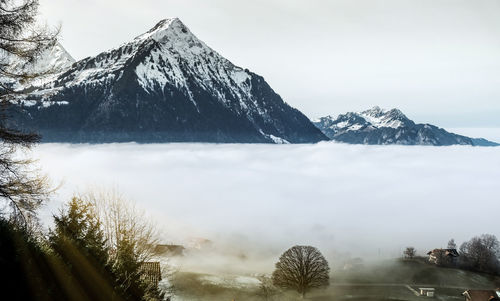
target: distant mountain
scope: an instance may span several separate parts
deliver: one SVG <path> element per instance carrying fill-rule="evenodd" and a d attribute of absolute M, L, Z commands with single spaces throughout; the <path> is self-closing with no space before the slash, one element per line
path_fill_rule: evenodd
<path fill-rule="evenodd" d="M 497 146 L 498 144 L 481 138 L 477 139 L 450 133 L 443 129 L 429 124 L 417 124 L 404 115 L 400 110 L 396 109 L 386 111 L 374 106 L 372 109 L 361 112 L 351 112 L 334 117 L 330 116 L 321 118 L 313 122 L 322 132 L 332 140 L 342 142 L 354 144 L 391 144 L 414 145 L 433 145 L 437 146 L 452 145 Z"/>
<path fill-rule="evenodd" d="M 35 85 L 41 85 L 53 79 L 58 74 L 70 68 L 75 62 L 73 58 L 64 48 L 60 43 L 56 43 L 55 45 L 48 47 L 40 53 L 39 59 L 33 63 L 28 63 L 14 55 L 9 55 L 5 58 L 8 62 L 8 66 L 6 71 L 16 74 L 22 73 L 27 74 L 39 74 L 40 76 L 33 80 L 21 83 L 9 78 L 0 78 L 0 82 L 14 89 L 20 89 Z"/>
<path fill-rule="evenodd" d="M 31 93 L 17 97 L 13 121 L 19 126 L 39 131 L 43 137 L 43 141 L 64 142 L 177 142 L 312 143 L 328 139 L 301 112 L 285 103 L 271 88 L 261 76 L 236 66 L 199 40 L 179 19 L 168 19 L 160 22 L 150 30 L 131 41 L 109 51 L 64 66 L 58 75 L 24 88 Z"/>

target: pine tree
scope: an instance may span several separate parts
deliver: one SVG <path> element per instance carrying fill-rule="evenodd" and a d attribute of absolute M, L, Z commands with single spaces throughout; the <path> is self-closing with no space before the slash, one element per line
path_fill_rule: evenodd
<path fill-rule="evenodd" d="M 53 269 L 53 259 L 45 244 L 24 228 L 12 226 L 14 225 L 6 220 L 0 219 L 0 265 L 4 276 L 0 282 L 1 300 L 45 300 L 49 301 L 58 300 L 69 300 L 59 285 L 56 274 Z"/>
<path fill-rule="evenodd" d="M 94 203 L 75 197 L 59 215 L 55 217 L 55 228 L 50 232 L 49 241 L 52 248 L 65 268 L 71 280 L 68 286 L 74 293 L 71 299 L 94 300 L 161 300 L 163 296 L 159 290 L 150 286 L 142 277 L 141 267 L 143 263 L 138 252 L 137 243 L 131 229 L 121 224 L 116 235 L 116 242 L 112 247 L 106 240 L 107 235 L 97 213 Z"/>
<path fill-rule="evenodd" d="M 106 243 L 100 222 L 96 217 L 90 204 L 84 202 L 77 198 L 73 198 L 69 204 L 67 210 L 63 210 L 59 215 L 54 217 L 55 221 L 55 228 L 50 232 L 49 241 L 52 248 L 67 269 L 72 281 L 74 298 L 85 300 L 121 300 L 114 291 L 115 283 L 115 277 L 112 272 L 112 268 L 109 261 L 109 250 L 105 247 Z"/>
<path fill-rule="evenodd" d="M 135 250 L 136 248 L 135 243 L 130 237 L 126 230 L 121 230 L 120 237 L 117 242 L 116 251 L 116 255 L 113 260 L 113 271 L 117 278 L 118 288 L 122 293 L 123 295 L 127 296 L 127 300 L 141 300 L 146 293 L 147 288 L 141 279 L 141 272 L 140 270 L 141 264 L 138 260 Z"/>
<path fill-rule="evenodd" d="M 41 52 L 56 42 L 57 33 L 36 26 L 36 17 L 38 13 L 38 0 L 0 0 L 0 198 L 7 202 L 11 208 L 11 212 L 0 212 L 4 219 L 8 214 L 15 224 L 26 226 L 30 217 L 35 217 L 35 210 L 42 204 L 48 192 L 47 179 L 38 175 L 33 168 L 30 160 L 18 159 L 13 155 L 20 149 L 28 149 L 39 141 L 39 136 L 33 133 L 28 133 L 9 124 L 8 117 L 11 103 L 18 92 L 13 89 L 12 84 L 35 78 L 41 75 L 30 72 L 28 67 L 37 61 Z"/>

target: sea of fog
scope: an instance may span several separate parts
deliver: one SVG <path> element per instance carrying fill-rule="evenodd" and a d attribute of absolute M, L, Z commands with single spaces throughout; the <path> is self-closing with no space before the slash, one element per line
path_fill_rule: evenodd
<path fill-rule="evenodd" d="M 288 247 L 297 244 L 310 244 L 318 247 L 330 256 L 337 254 L 386 258 L 399 256 L 405 246 L 415 246 L 421 254 L 432 248 L 446 246 L 448 239 L 453 238 L 459 243 L 481 233 L 491 233 L 500 236 L 496 215 L 500 210 L 500 147 L 484 147 L 374 146 L 351 145 L 326 142 L 313 145 L 185 144 L 116 144 L 94 145 L 44 144 L 37 146 L 32 152 L 42 170 L 49 175 L 53 183 L 62 185 L 42 214 L 43 220 L 49 221 L 51 212 L 56 212 L 73 194 L 95 189 L 119 190 L 125 197 L 134 201 L 161 227 L 163 243 L 188 243 L 194 238 L 206 238 L 225 250 L 239 250 L 275 256 Z"/>

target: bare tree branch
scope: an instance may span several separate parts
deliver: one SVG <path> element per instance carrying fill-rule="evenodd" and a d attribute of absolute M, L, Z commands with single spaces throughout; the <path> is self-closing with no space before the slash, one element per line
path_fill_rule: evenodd
<path fill-rule="evenodd" d="M 36 78 L 46 72 L 30 72 L 28 67 L 37 61 L 42 51 L 55 44 L 59 29 L 52 31 L 38 25 L 36 20 L 39 5 L 38 0 L 0 0 L 0 198 L 9 203 L 12 210 L 11 220 L 26 225 L 26 216 L 33 215 L 36 210 L 43 202 L 51 191 L 46 177 L 40 175 L 38 171 L 33 167 L 33 160 L 23 159 L 22 152 L 30 149 L 30 147 L 40 141 L 40 137 L 34 133 L 27 133 L 9 124 L 9 118 L 8 113 L 12 106 L 11 102 L 17 93 L 13 86 L 18 82 Z M 7 212 L 0 212 L 0 215 L 5 216 Z"/>
<path fill-rule="evenodd" d="M 330 269 L 328 263 L 319 250 L 311 246 L 294 246 L 283 253 L 276 264 L 276 268 L 272 276 L 273 284 L 279 287 L 287 289 L 293 289 L 300 293 L 303 298 L 310 289 L 325 287 L 329 285 L 329 275 Z"/>

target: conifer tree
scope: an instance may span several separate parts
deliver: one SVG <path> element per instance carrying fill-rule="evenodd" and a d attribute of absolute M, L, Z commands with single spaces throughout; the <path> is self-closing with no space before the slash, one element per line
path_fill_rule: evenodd
<path fill-rule="evenodd" d="M 25 132 L 8 122 L 12 102 L 19 92 L 14 89 L 15 84 L 38 77 L 43 73 L 47 73 L 51 70 L 36 73 L 30 71 L 30 65 L 34 64 L 45 49 L 54 45 L 58 31 L 51 31 L 46 28 L 37 26 L 36 19 L 38 12 L 38 0 L 0 0 L 0 199 L 9 204 L 11 208 L 10 212 L 0 212 L 3 218 L 10 216 L 10 220 L 18 225 L 27 226 L 29 217 L 35 217 L 35 211 L 45 199 L 48 193 L 48 187 L 46 179 L 40 176 L 32 167 L 32 161 L 28 159 L 19 159 L 16 155 L 19 151 L 28 149 L 39 141 L 39 136 L 33 133 Z"/>
<path fill-rule="evenodd" d="M 114 290 L 115 284 L 115 277 L 112 272 L 112 268 L 109 261 L 109 256 L 110 250 L 106 248 L 106 244 L 99 220 L 96 218 L 95 213 L 91 205 L 77 198 L 73 198 L 69 204 L 67 210 L 62 210 L 60 214 L 54 217 L 55 221 L 55 228 L 50 232 L 49 241 L 52 248 L 64 265 L 73 281 L 73 292 L 75 296 L 84 300 L 120 300 Z"/>

